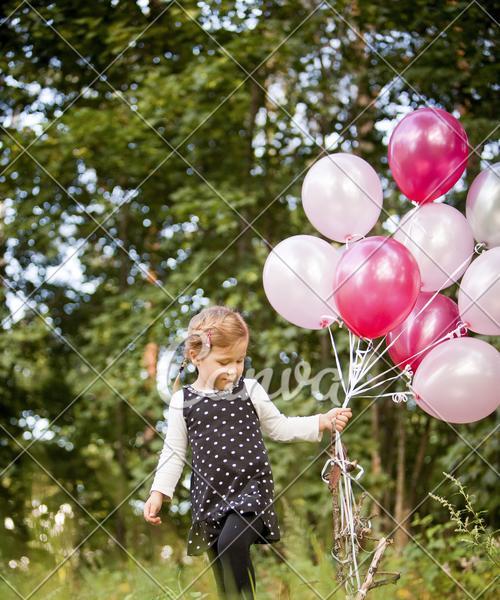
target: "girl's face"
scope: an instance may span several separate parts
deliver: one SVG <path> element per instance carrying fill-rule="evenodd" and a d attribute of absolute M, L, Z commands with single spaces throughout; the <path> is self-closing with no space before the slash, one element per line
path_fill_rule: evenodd
<path fill-rule="evenodd" d="M 203 386 L 213 389 L 220 389 L 231 388 L 243 373 L 244 361 L 246 355 L 248 343 L 248 339 L 244 339 L 230 347 L 222 348 L 212 346 L 208 354 L 201 360 L 192 355 L 192 361 L 198 369 L 198 383 Z"/>

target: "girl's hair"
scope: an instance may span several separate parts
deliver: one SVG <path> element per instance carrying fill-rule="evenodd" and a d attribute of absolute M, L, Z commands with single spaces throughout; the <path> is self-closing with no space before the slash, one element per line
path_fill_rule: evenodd
<path fill-rule="evenodd" d="M 228 348 L 245 338 L 249 339 L 250 335 L 248 326 L 239 312 L 225 306 L 215 305 L 204 309 L 191 318 L 188 327 L 188 334 L 184 344 L 184 358 L 180 368 L 179 373 L 174 382 L 173 389 L 174 393 L 181 388 L 181 375 L 190 360 L 189 350 L 193 350 L 196 356 L 205 352 L 209 352 L 212 346 L 216 346 L 220 348 Z"/>

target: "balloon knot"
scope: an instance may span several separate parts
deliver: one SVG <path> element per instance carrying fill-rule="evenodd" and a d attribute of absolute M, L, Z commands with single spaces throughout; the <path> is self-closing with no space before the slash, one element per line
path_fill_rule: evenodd
<path fill-rule="evenodd" d="M 404 392 L 399 392 L 392 394 L 392 401 L 397 404 L 404 402 L 406 403 L 407 402 L 409 398 L 409 394 Z"/>
<path fill-rule="evenodd" d="M 324 328 L 335 322 L 338 318 L 334 315 L 330 315 L 326 314 L 327 315 L 321 315 L 320 319 L 319 324 L 321 328 Z"/>
<path fill-rule="evenodd" d="M 404 375 L 407 379 L 410 382 L 413 377 L 414 373 L 412 369 L 410 364 L 406 364 L 403 370 L 403 373 Z"/>
<path fill-rule="evenodd" d="M 452 339 L 461 337 L 466 336 L 470 325 L 469 323 L 460 321 L 455 329 L 448 333 L 446 337 L 449 339 Z"/>
<path fill-rule="evenodd" d="M 345 238 L 345 243 L 347 248 L 349 247 L 349 243 L 356 240 L 357 241 L 362 240 L 360 239 L 365 239 L 365 235 L 355 233 L 353 234 L 348 234 Z"/>

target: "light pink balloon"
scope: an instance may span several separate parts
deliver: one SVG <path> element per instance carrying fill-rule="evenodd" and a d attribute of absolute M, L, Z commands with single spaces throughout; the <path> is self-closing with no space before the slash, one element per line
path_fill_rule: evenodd
<path fill-rule="evenodd" d="M 266 295 L 270 303 L 277 312 L 287 320 L 295 325 L 310 329 L 319 329 L 328 324 L 323 321 L 323 316 L 332 315 L 331 322 L 337 318 L 338 314 L 333 296 L 333 282 L 336 268 L 342 253 L 327 242 L 314 236 L 306 235 L 298 235 L 287 238 L 276 245 L 267 258 L 263 270 L 263 284 Z"/>
<path fill-rule="evenodd" d="M 309 220 L 316 229 L 328 238 L 341 242 L 362 237 L 370 231 L 378 220 L 382 208 L 383 198 L 381 182 L 375 170 L 365 161 L 359 157 L 348 153 L 335 153 L 319 159 L 307 172 L 302 188 L 302 199 L 304 210 Z"/>
<path fill-rule="evenodd" d="M 446 341 L 433 348 L 424 358 L 417 370 L 412 385 L 417 403 L 425 412 L 441 420 L 453 423 L 470 423 L 484 418 L 497 409 L 500 404 L 500 353 L 491 345 L 479 339 L 464 337 Z"/>
<path fill-rule="evenodd" d="M 492 165 L 480 173 L 474 180 L 469 189 L 466 200 L 466 217 L 471 226 L 476 240 L 485 244 L 489 248 L 500 246 L 500 162 Z"/>
<path fill-rule="evenodd" d="M 461 281 L 458 296 L 459 309 L 462 320 L 467 324 L 468 328 L 477 333 L 488 335 L 500 335 L 500 246 L 484 252 L 470 265 Z"/>
<path fill-rule="evenodd" d="M 404 245 L 411 251 L 419 266 L 422 282 L 422 291 L 436 291 L 448 287 L 458 280 L 465 271 L 472 258 L 474 250 L 474 240 L 472 230 L 464 215 L 454 208 L 445 204 L 430 203 L 417 207 L 406 214 L 401 221 L 400 227 L 396 232 L 393 237 Z"/>

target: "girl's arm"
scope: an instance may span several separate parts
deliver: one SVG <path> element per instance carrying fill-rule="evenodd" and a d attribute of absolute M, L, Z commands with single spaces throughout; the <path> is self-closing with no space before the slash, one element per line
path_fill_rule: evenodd
<path fill-rule="evenodd" d="M 186 423 L 183 415 L 183 389 L 173 393 L 168 411 L 167 424 L 167 432 L 156 470 L 155 476 L 150 491 L 155 491 L 160 492 L 170 500 L 173 496 L 174 491 L 182 472 L 186 459 L 187 443 L 188 441 Z"/>
<path fill-rule="evenodd" d="M 322 414 L 320 413 L 310 416 L 287 416 L 281 413 L 272 401 L 264 388 L 256 379 L 250 378 L 245 378 L 245 383 L 250 397 L 258 415 L 262 430 L 274 440 L 283 442 L 299 440 L 315 442 L 321 441 L 324 428 L 321 420 Z"/>

